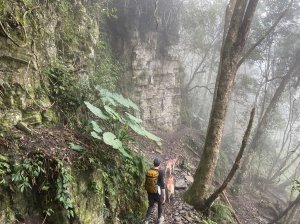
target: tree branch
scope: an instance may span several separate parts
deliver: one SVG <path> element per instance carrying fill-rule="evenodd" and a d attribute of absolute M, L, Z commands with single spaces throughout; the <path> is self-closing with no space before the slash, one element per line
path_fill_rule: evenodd
<path fill-rule="evenodd" d="M 236 44 L 238 52 L 239 52 L 243 49 L 250 30 L 250 26 L 254 16 L 255 10 L 257 6 L 259 0 L 249 0 L 242 23 L 240 25 L 240 29 L 239 27 L 238 34 Z"/>
<path fill-rule="evenodd" d="M 0 26 L 2 30 L 8 39 L 12 41 L 12 44 L 13 42 L 16 46 L 21 47 L 23 46 L 21 45 L 18 43 L 17 44 L 17 40 L 16 42 L 9 34 L 8 31 L 6 31 L 1 21 L 0 22 Z"/>
<path fill-rule="evenodd" d="M 283 17 L 284 17 L 291 6 L 293 2 L 293 0 L 291 0 L 288 6 L 280 15 L 272 26 L 266 31 L 264 35 L 261 36 L 255 44 L 253 44 L 241 58 L 238 63 L 238 68 L 245 60 L 252 52 L 256 47 L 262 43 L 265 39 L 275 28 L 279 23 Z"/>
<path fill-rule="evenodd" d="M 198 71 L 205 61 L 212 47 L 218 36 L 218 34 L 217 34 L 207 48 L 202 59 L 195 69 L 193 73 L 191 78 L 187 84 L 186 83 L 185 90 L 187 90 L 188 89 L 192 82 L 195 78 L 198 73 Z"/>
<path fill-rule="evenodd" d="M 220 187 L 205 201 L 204 210 L 205 210 L 211 207 L 212 204 L 223 190 L 227 187 L 228 184 L 231 180 L 239 167 L 240 161 L 242 157 L 247 144 L 247 143 L 250 133 L 252 126 L 255 113 L 255 108 L 253 108 L 251 112 L 251 113 L 248 125 L 243 138 L 241 147 L 239 152 L 236 158 L 235 162 L 226 178 Z"/>
<path fill-rule="evenodd" d="M 285 210 L 274 220 L 268 223 L 269 224 L 279 223 L 277 222 L 284 217 L 293 207 L 299 203 L 300 203 L 300 195 L 298 195 L 298 196 Z"/>
<path fill-rule="evenodd" d="M 208 90 L 210 94 L 214 94 L 213 93 L 210 88 L 206 87 L 208 86 L 203 86 L 197 85 L 187 90 L 189 92 L 196 88 L 204 88 Z"/>

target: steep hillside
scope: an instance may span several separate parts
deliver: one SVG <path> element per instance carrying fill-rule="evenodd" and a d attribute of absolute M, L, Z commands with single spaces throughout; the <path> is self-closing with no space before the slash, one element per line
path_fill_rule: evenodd
<path fill-rule="evenodd" d="M 107 17 L 115 16 L 113 10 L 108 8 L 106 2 L 60 0 L 62 1 L 6 0 L 0 2 L 0 162 L 0 193 L 1 197 L 0 212 L 0 223 L 13 223 L 17 222 L 34 223 L 133 223 L 141 221 L 145 206 L 144 193 L 141 186 L 144 178 L 144 163 L 142 159 L 133 155 L 131 160 L 125 159 L 115 150 L 105 144 L 101 144 L 87 135 L 86 127 L 88 116 L 83 100 L 94 101 L 98 99 L 94 92 L 94 86 L 99 85 L 104 88 L 115 90 L 118 78 L 122 71 L 122 65 L 114 58 L 104 30 Z"/>

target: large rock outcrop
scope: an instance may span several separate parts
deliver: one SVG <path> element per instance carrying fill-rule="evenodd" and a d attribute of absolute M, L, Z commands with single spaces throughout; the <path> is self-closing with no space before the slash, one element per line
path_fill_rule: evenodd
<path fill-rule="evenodd" d="M 180 106 L 181 102 L 180 81 L 181 66 L 179 60 L 170 53 L 172 46 L 176 45 L 178 41 L 179 17 L 179 2 L 172 0 L 151 0 L 133 1 L 135 0 L 119 1 L 115 0 L 112 4 L 117 8 L 117 19 L 109 21 L 109 29 L 111 33 L 112 42 L 115 50 L 123 60 L 127 62 L 128 66 L 124 75 L 121 80 L 123 91 L 128 93 L 141 107 L 141 111 L 140 116 L 148 125 L 165 130 L 173 130 L 180 125 L 181 121 L 180 116 Z"/>
<path fill-rule="evenodd" d="M 4 0 L 0 5 L 0 89 L 0 133 L 10 130 L 13 126 L 22 121 L 28 125 L 38 125 L 46 122 L 57 121 L 57 116 L 66 118 L 70 117 L 68 113 L 76 111 L 84 94 L 88 91 L 91 84 L 90 76 L 100 83 L 104 73 L 109 73 L 113 63 L 107 60 L 109 52 L 105 46 L 105 42 L 100 32 L 103 15 L 101 5 L 93 1 L 72 1 L 68 0 L 54 1 L 22 1 Z"/>

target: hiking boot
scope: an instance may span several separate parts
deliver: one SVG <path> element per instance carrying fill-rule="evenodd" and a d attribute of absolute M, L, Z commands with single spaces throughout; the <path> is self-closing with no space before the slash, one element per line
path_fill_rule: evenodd
<path fill-rule="evenodd" d="M 164 220 L 164 216 L 161 216 L 158 220 L 158 224 L 163 224 Z"/>

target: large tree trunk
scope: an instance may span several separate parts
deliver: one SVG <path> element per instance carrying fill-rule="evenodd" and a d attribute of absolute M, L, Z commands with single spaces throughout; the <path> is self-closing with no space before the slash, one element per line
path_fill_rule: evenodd
<path fill-rule="evenodd" d="M 251 112 L 251 113 L 248 125 L 243 138 L 241 147 L 239 152 L 236 158 L 235 162 L 226 178 L 220 187 L 205 201 L 205 205 L 204 206 L 203 211 L 208 210 L 211 206 L 212 204 L 217 198 L 224 190 L 233 177 L 239 167 L 240 161 L 242 157 L 247 144 L 248 139 L 250 134 L 253 122 L 255 111 L 254 107 Z"/>
<path fill-rule="evenodd" d="M 219 155 L 219 147 L 223 131 L 224 123 L 233 84 L 238 67 L 238 63 L 245 45 L 246 40 L 248 36 L 250 27 L 257 4 L 259 0 L 239 0 L 235 4 L 227 34 L 222 47 L 219 68 L 211 114 L 202 156 L 198 167 L 194 176 L 194 182 L 184 195 L 185 200 L 199 210 L 204 206 L 204 202 L 209 192 Z"/>

